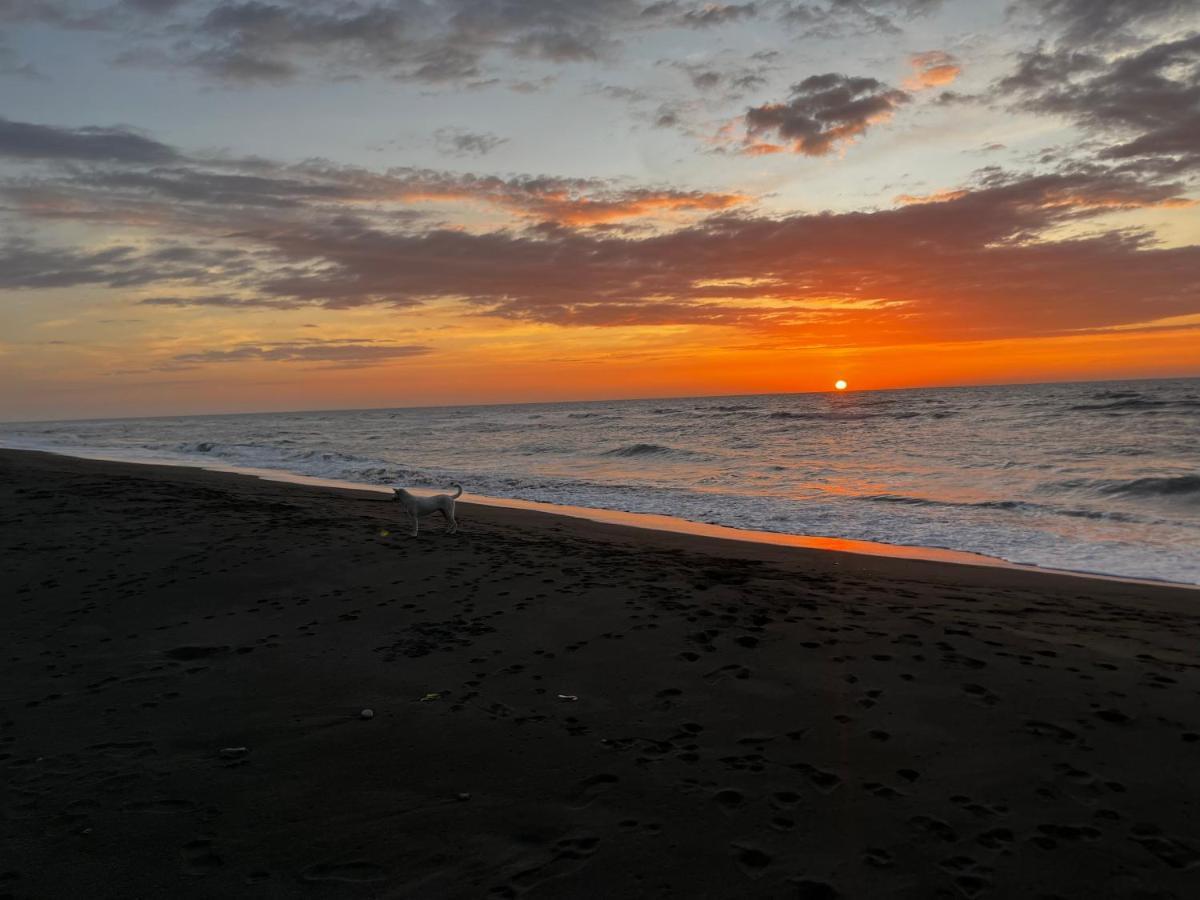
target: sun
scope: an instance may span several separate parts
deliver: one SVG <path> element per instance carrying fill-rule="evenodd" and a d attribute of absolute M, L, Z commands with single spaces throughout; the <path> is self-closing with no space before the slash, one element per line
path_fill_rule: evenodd
<path fill-rule="evenodd" d="M 834 387 L 839 391 L 843 391 L 847 389 L 848 385 L 846 381 L 842 379 L 840 379 L 835 382 Z"/>

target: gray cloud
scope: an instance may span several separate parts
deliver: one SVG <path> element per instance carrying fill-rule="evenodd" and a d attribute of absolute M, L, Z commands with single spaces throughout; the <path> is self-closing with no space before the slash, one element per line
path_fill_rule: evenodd
<path fill-rule="evenodd" d="M 123 244 L 96 251 L 86 251 L 69 248 L 44 249 L 27 238 L 14 238 L 0 246 L 0 289 L 42 289 L 95 285 L 116 288 L 134 288 L 155 284 L 246 277 L 250 270 L 244 263 L 244 251 L 232 248 L 208 248 L 197 246 L 168 245 L 146 250 Z"/>
<path fill-rule="evenodd" d="M 644 187 L 630 187 L 601 179 L 524 176 L 506 178 L 402 167 L 380 172 L 317 161 L 287 166 L 259 160 L 185 158 L 171 148 L 149 142 L 162 153 L 180 160 L 179 164 L 131 166 L 122 158 L 117 165 L 68 166 L 51 170 L 39 178 L 0 179 L 0 195 L 29 216 L 207 229 L 215 233 L 228 232 L 229 210 L 236 209 L 247 224 L 286 216 L 300 222 L 317 214 L 339 216 L 352 207 L 355 217 L 368 217 L 390 227 L 411 226 L 424 215 L 414 204 L 469 202 L 488 205 L 525 218 L 579 225 L 594 225 L 674 211 L 706 212 L 731 208 L 746 201 L 741 195 Z M 438 136 L 462 153 L 490 150 L 501 138 L 457 131 Z M 77 129 L 67 134 L 90 133 L 92 129 Z M 19 133 L 24 123 L 11 123 Z M 32 152 L 31 143 L 21 145 Z"/>
<path fill-rule="evenodd" d="M 83 127 L 74 129 L 20 122 L 0 118 L 0 156 L 20 159 L 100 161 L 132 163 L 155 163 L 171 161 L 177 157 L 175 151 L 163 144 L 125 129 L 117 128 Z"/>
<path fill-rule="evenodd" d="M 245 344 L 226 350 L 212 350 L 175 355 L 171 361 L 171 369 L 190 365 L 262 361 L 288 363 L 326 364 L 334 368 L 357 368 L 378 365 L 400 359 L 429 354 L 433 348 L 415 344 L 400 345 L 369 341 L 310 340 Z"/>
<path fill-rule="evenodd" d="M 223 215 L 244 255 L 222 271 L 196 265 L 184 246 L 162 247 L 155 256 L 125 247 L 99 254 L 20 246 L 0 257 L 0 285 L 29 287 L 92 283 L 150 287 L 189 276 L 203 294 L 160 293 L 145 299 L 150 305 L 301 308 L 315 304 L 335 309 L 369 305 L 416 306 L 434 299 L 454 299 L 485 315 L 566 325 L 711 324 L 770 331 L 819 327 L 825 344 L 913 337 L 973 338 L 1049 334 L 1200 312 L 1195 283 L 1200 247 L 1157 249 L 1147 233 L 1121 230 L 1080 238 L 1048 239 L 1043 235 L 1117 208 L 1138 208 L 1179 201 L 1179 185 L 1147 183 L 1097 166 L 1019 179 L 989 167 L 972 187 L 931 198 L 904 198 L 900 208 L 872 212 L 775 216 L 719 214 L 695 225 L 648 236 L 609 235 L 558 226 L 477 234 L 458 230 L 395 231 L 353 216 L 242 221 L 233 207 Z M 867 302 L 845 308 L 809 302 L 809 296 Z M 264 345 L 255 344 L 227 358 L 268 358 Z M 299 361 L 307 358 L 293 350 L 277 350 L 278 357 Z M 193 254 L 205 260 L 215 251 L 200 247 Z M 903 316 L 887 312 L 899 304 Z"/>
<path fill-rule="evenodd" d="M 459 156 L 484 156 L 510 140 L 490 133 L 474 132 L 458 128 L 441 128 L 434 132 L 435 146 L 443 153 Z"/>
<path fill-rule="evenodd" d="M 890 88 L 874 78 L 849 76 L 829 73 L 810 77 L 793 86 L 788 101 L 749 108 L 745 116 L 748 137 L 754 141 L 766 136 L 788 143 L 792 152 L 817 156 L 831 153 L 838 144 L 849 142 L 866 131 L 871 124 L 891 115 L 894 110 L 911 99 L 906 92 Z M 752 151 L 763 145 L 751 143 L 748 149 Z M 774 150 L 783 149 L 777 145 L 766 145 Z"/>
<path fill-rule="evenodd" d="M 942 4 L 942 0 L 831 0 L 825 4 L 814 2 L 797 2 L 785 3 L 780 17 L 784 23 L 800 30 L 804 36 L 819 38 L 834 38 L 877 33 L 895 35 L 903 34 L 903 29 L 896 19 L 906 20 L 932 12 Z"/>
<path fill-rule="evenodd" d="M 436 83 L 487 80 L 492 60 L 503 55 L 561 63 L 585 62 L 613 56 L 625 37 L 653 28 L 711 28 L 753 17 L 758 11 L 756 4 L 653 4 L 648 11 L 641 0 L 437 0 L 379 0 L 324 5 L 304 0 L 122 0 L 101 10 L 67 0 L 8 0 L 0 5 L 0 23 L 112 31 L 125 39 L 116 59 L 126 65 L 186 68 L 228 83 L 279 83 L 310 73 L 347 77 L 369 73 Z"/>
<path fill-rule="evenodd" d="M 1200 168 L 1200 33 L 1185 38 L 1159 43 L 1114 57 L 1057 47 L 1051 49 L 1041 46 L 1020 56 L 1016 70 L 998 84 L 998 95 L 1017 97 L 1019 105 L 1028 110 L 1067 117 L 1111 142 L 1100 154 L 1101 158 L 1139 160 L 1145 166 L 1173 172 Z"/>
<path fill-rule="evenodd" d="M 673 0 L 649 4 L 641 13 L 643 18 L 660 21 L 688 28 L 705 28 L 753 18 L 759 14 L 759 4 L 752 2 L 741 4 L 723 4 L 719 3 L 687 4 Z"/>
<path fill-rule="evenodd" d="M 1078 47 L 1098 44 L 1121 45 L 1136 41 L 1140 33 L 1148 26 L 1160 27 L 1188 23 L 1195 27 L 1196 9 L 1194 0 L 1016 0 L 1009 6 L 1010 14 L 1020 17 L 1031 15 L 1043 25 L 1060 28 L 1060 38 L 1065 46 Z"/>
<path fill-rule="evenodd" d="M 1155 248 L 1150 232 L 1123 230 L 1071 238 L 1055 237 L 1112 209 L 1135 209 L 1186 202 L 1181 185 L 1112 165 L 1063 163 L 1057 172 L 1019 177 L 990 166 L 959 191 L 899 199 L 901 207 L 870 212 L 799 214 L 775 217 L 735 210 L 745 198 L 578 179 L 476 176 L 403 168 L 379 172 L 316 161 L 288 166 L 265 160 L 187 160 L 167 165 L 72 160 L 0 187 L 25 220 L 122 221 L 173 240 L 104 248 L 43 247 L 25 238 L 0 246 L 0 288 L 41 289 L 92 285 L 126 289 L 147 305 L 286 308 L 417 307 L 432 300 L 464 304 L 477 314 L 568 325 L 703 323 L 757 330 L 820 328 L 825 343 L 911 336 L 976 337 L 1048 334 L 1200 312 L 1195 277 L 1200 247 Z M 879 108 L 856 104 L 887 90 L 876 82 L 836 75 L 812 79 L 797 97 L 815 98 L 810 116 L 820 128 L 803 125 L 783 138 L 830 144 L 834 127 L 861 125 Z M 431 201 L 487 203 L 522 216 L 523 224 L 482 233 L 442 227 L 409 216 L 406 204 Z M 675 228 L 640 232 L 600 230 L 596 226 L 674 210 L 702 213 Z M 269 358 L 267 344 L 240 348 L 241 358 Z M 294 348 L 270 351 L 291 362 L 306 359 Z M 855 301 L 846 308 L 806 300 L 815 297 Z M 844 89 L 843 103 L 824 94 Z"/>

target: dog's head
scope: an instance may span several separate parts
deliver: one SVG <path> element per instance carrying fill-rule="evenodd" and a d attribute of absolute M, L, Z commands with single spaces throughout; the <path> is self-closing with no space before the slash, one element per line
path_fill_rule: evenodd
<path fill-rule="evenodd" d="M 408 493 L 403 489 L 397 488 L 393 488 L 393 495 L 391 499 L 394 501 L 400 500 L 401 496 Z"/>

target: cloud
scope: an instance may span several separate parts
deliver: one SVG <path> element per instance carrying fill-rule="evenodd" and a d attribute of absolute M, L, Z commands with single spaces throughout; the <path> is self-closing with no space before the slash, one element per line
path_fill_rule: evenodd
<path fill-rule="evenodd" d="M 671 310 L 677 323 L 720 316 L 725 323 L 757 328 L 790 321 L 800 306 L 802 322 L 813 318 L 805 298 L 865 298 L 906 305 L 903 318 L 875 308 L 848 311 L 837 307 L 822 318 L 844 321 L 866 317 L 900 331 L 929 330 L 988 335 L 1050 333 L 1062 328 L 1108 325 L 1152 312 L 1161 317 L 1200 310 L 1193 283 L 1200 248 L 1152 249 L 1147 236 L 1120 231 L 1087 238 L 1038 240 L 1039 234 L 1108 209 L 1160 203 L 1170 196 L 1166 188 L 1141 188 L 1134 182 L 1098 173 L 994 181 L 957 194 L 873 213 L 799 215 L 777 219 L 749 216 L 719 217 L 693 227 L 642 239 L 615 238 L 560 231 L 528 236 L 499 232 L 478 235 L 441 230 L 403 236 L 328 227 L 260 237 L 296 263 L 320 259 L 320 275 L 264 282 L 267 293 L 303 303 L 319 296 L 336 306 L 456 297 L 492 315 L 554 323 L 629 324 L 644 311 L 648 323 L 663 323 Z M 738 313 L 713 305 L 718 298 L 735 300 Z M 772 300 L 770 308 L 754 309 L 746 301 Z M 753 280 L 736 288 L 736 280 L 772 278 L 770 287 Z"/>
<path fill-rule="evenodd" d="M 458 156 L 483 156 L 500 146 L 508 142 L 509 138 L 503 138 L 493 134 L 474 132 L 458 128 L 440 128 L 434 132 L 435 145 L 441 153 Z"/>
<path fill-rule="evenodd" d="M 0 157 L 33 160 L 67 160 L 133 163 L 155 163 L 171 161 L 177 157 L 175 151 L 163 144 L 125 129 L 117 128 L 88 127 L 72 129 L 13 121 L 0 117 Z"/>
<path fill-rule="evenodd" d="M 409 224 L 423 217 L 418 205 L 466 203 L 489 207 L 529 219 L 571 225 L 591 225 L 680 213 L 703 213 L 741 206 L 749 198 L 739 194 L 627 186 L 603 179 L 520 176 L 506 178 L 402 167 L 379 172 L 316 160 L 291 166 L 260 160 L 188 157 L 171 148 L 142 137 L 117 133 L 122 139 L 96 145 L 89 140 L 98 134 L 107 140 L 111 132 L 95 129 L 47 129 L 22 123 L 0 122 L 0 149 L 32 160 L 89 159 L 95 165 L 54 170 L 38 179 L 0 179 L 0 194 L 26 215 L 41 218 L 104 221 L 136 225 L 225 228 L 230 208 L 238 208 L 248 220 L 283 215 L 304 217 L 320 211 L 335 215 L 353 210 L 356 216 L 378 217 L 390 225 Z M 436 137 L 462 153 L 494 147 L 502 138 L 447 129 Z M 130 165 L 138 156 L 178 161 L 170 165 Z M 20 139 L 5 141 L 10 132 Z M 36 141 L 23 135 L 42 136 Z"/>
<path fill-rule="evenodd" d="M 349 216 L 242 221 L 233 207 L 224 216 L 242 254 L 221 269 L 198 264 L 213 259 L 214 248 L 163 247 L 153 253 L 122 247 L 99 253 L 27 246 L 0 255 L 0 286 L 123 285 L 160 291 L 144 301 L 152 305 L 301 308 L 316 305 L 332 309 L 379 305 L 415 307 L 432 301 L 462 303 L 475 314 L 569 326 L 702 324 L 805 337 L 829 345 L 878 343 L 910 339 L 965 339 L 1056 334 L 1200 312 L 1194 274 L 1200 269 L 1200 247 L 1156 248 L 1148 233 L 1127 230 L 1085 234 L 1078 226 L 1111 209 L 1135 209 L 1186 201 L 1172 185 L 1154 184 L 1097 168 L 1019 178 L 988 168 L 973 185 L 924 197 L 903 197 L 898 208 L 864 212 L 800 214 L 780 217 L 722 213 L 672 231 L 641 236 L 615 235 L 557 227 L 476 233 L 442 228 L 401 232 Z M 275 349 L 256 343 L 202 361 L 271 358 L 311 362 L 317 350 Z M 162 289 L 185 284 L 196 296 Z"/>
<path fill-rule="evenodd" d="M 0 288 L 31 290 L 91 286 L 120 289 L 147 306 L 207 306 L 221 309 L 390 306 L 416 308 L 431 302 L 458 305 L 473 314 L 563 325 L 708 325 L 801 336 L 830 345 L 921 339 L 1043 335 L 1200 313 L 1196 284 L 1200 247 L 1158 248 L 1150 232 L 1135 229 L 1094 231 L 1104 213 L 1191 203 L 1180 184 L 1113 163 L 1065 163 L 1055 172 L 1017 175 L 989 166 L 967 184 L 924 196 L 902 195 L 895 209 L 771 216 L 749 210 L 746 196 L 544 176 L 478 176 L 409 168 L 375 171 L 314 160 L 292 166 L 267 160 L 188 156 L 167 147 L 174 161 L 164 164 L 102 159 L 57 161 L 0 185 L 11 209 L 26 221 L 123 222 L 129 239 L 103 246 L 43 246 L 26 237 L 0 246 Z M 795 115 L 807 114 L 817 125 L 785 136 L 781 121 L 771 126 L 785 141 L 813 141 L 809 153 L 849 138 L 835 129 L 864 124 L 879 108 L 858 101 L 890 92 L 878 81 L 823 75 L 797 86 Z M 449 227 L 412 213 L 413 205 L 468 203 L 508 212 L 508 226 Z M 222 350 L 208 361 L 243 358 L 310 362 L 315 351 L 254 343 Z M 657 227 L 633 231 L 596 228 L 641 217 Z"/>
<path fill-rule="evenodd" d="M 757 3 L 732 4 L 707 3 L 702 6 L 695 7 L 684 12 L 677 20 L 680 24 L 694 28 L 704 28 L 747 19 L 755 17 L 758 11 Z"/>
<path fill-rule="evenodd" d="M 787 101 L 750 108 L 745 115 L 746 151 L 751 153 L 774 152 L 787 148 L 793 153 L 816 156 L 829 154 L 842 145 L 851 143 L 872 125 L 889 118 L 896 109 L 911 99 L 906 92 L 890 88 L 874 78 L 829 73 L 810 77 L 792 87 Z M 764 140 L 765 136 L 783 143 L 777 145 Z"/>
<path fill-rule="evenodd" d="M 1134 41 L 1147 26 L 1168 27 L 1189 22 L 1195 27 L 1195 0 L 1016 0 L 1009 7 L 1010 13 L 1017 16 L 1032 15 L 1041 25 L 1059 28 L 1062 44 L 1076 48 L 1096 44 L 1122 46 Z"/>
<path fill-rule="evenodd" d="M 727 99 L 736 99 L 742 92 L 754 89 L 766 84 L 766 73 L 775 67 L 766 59 L 751 57 L 751 65 L 728 64 L 723 62 L 688 62 L 661 60 L 659 64 L 669 66 L 685 73 L 694 88 L 702 92 L 724 91 Z"/>
<path fill-rule="evenodd" d="M 211 363 L 268 362 L 314 364 L 326 363 L 332 368 L 358 368 L 383 364 L 394 360 L 424 355 L 433 351 L 431 347 L 415 344 L 399 345 L 370 341 L 309 340 L 285 342 L 249 343 L 224 350 L 211 350 L 175 355 L 170 361 L 170 368 Z"/>
<path fill-rule="evenodd" d="M 157 284 L 243 277 L 250 271 L 243 263 L 245 252 L 232 248 L 189 247 L 172 244 L 145 249 L 129 244 L 118 244 L 95 250 L 67 248 L 43 249 L 24 236 L 0 244 L 0 289 L 37 289 L 100 285 L 115 288 L 131 288 Z"/>
<path fill-rule="evenodd" d="M 941 6 L 942 0 L 831 0 L 825 4 L 810 2 L 785 3 L 780 14 L 781 20 L 786 24 L 802 30 L 805 36 L 824 39 L 877 34 L 900 35 L 903 31 L 896 18 L 911 19 L 931 12 Z"/>
<path fill-rule="evenodd" d="M 915 72 L 905 81 L 904 87 L 912 92 L 937 87 L 944 87 L 954 82 L 962 72 L 962 68 L 956 57 L 943 51 L 935 50 L 915 54 L 910 57 L 910 62 Z"/>
<path fill-rule="evenodd" d="M 69 0 L 0 4 L 0 23 L 108 31 L 120 36 L 120 64 L 191 70 L 227 84 L 276 84 L 312 75 L 346 78 L 369 74 L 433 83 L 466 83 L 492 80 L 496 61 L 505 57 L 540 60 L 558 64 L 588 62 L 614 57 L 625 39 L 655 28 L 712 28 L 749 19 L 759 11 L 755 3 L 703 4 L 658 3 L 647 8 L 641 0 L 540 0 L 525 3 L 500 0 L 384 0 L 323 4 L 302 0 L 122 0 L 103 8 L 77 7 Z"/>
<path fill-rule="evenodd" d="M 198 294 L 200 295 L 156 296 L 144 298 L 138 301 L 139 305 L 174 307 L 220 307 L 234 309 L 280 307 L 279 302 L 259 297 L 240 297 L 223 294 Z"/>
<path fill-rule="evenodd" d="M 1168 173 L 1200 168 L 1200 95 L 1200 33 L 1188 37 L 1150 45 L 1140 50 L 1110 57 L 1101 54 L 1041 46 L 1020 56 L 1015 70 L 997 84 L 996 94 L 1015 97 L 1018 106 L 1038 113 L 1065 116 L 1111 143 L 1099 153 L 1101 158 L 1140 161 L 1140 165 Z"/>

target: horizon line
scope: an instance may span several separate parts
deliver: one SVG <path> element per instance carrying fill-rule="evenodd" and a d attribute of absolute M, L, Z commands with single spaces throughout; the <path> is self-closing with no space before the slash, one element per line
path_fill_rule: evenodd
<path fill-rule="evenodd" d="M 390 411 L 402 411 L 422 409 L 464 409 L 515 406 L 537 406 L 594 403 L 598 404 L 618 402 L 688 400 L 829 394 L 844 396 L 859 393 L 874 393 L 928 390 L 957 390 L 975 388 L 1030 387 L 1046 385 L 1095 384 L 1161 381 L 1200 380 L 1199 373 L 1189 375 L 1013 382 L 985 382 L 965 384 L 873 388 L 836 390 L 784 391 L 721 394 L 635 396 L 569 400 L 534 400 L 470 403 L 415 404 L 402 406 L 389 406 L 310 408 L 144 415 L 104 416 L 52 419 L 0 419 L 0 425 L 12 425 L 42 423 L 62 423 L 242 416 Z"/>

